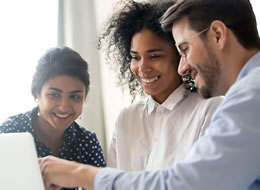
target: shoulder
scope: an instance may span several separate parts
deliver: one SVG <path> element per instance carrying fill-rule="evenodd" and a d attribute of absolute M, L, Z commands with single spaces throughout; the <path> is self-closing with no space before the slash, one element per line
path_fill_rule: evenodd
<path fill-rule="evenodd" d="M 73 123 L 73 124 L 75 128 L 74 128 L 77 134 L 83 135 L 86 136 L 96 136 L 95 132 L 92 131 L 87 129 L 86 128 L 81 126 L 76 122 Z"/>
<path fill-rule="evenodd" d="M 5 121 L 1 124 L 0 125 L 0 132 L 4 133 L 5 132 L 13 132 L 26 131 L 27 127 L 27 126 L 31 125 L 31 111 L 29 111 L 25 113 L 21 113 L 10 117 Z"/>
<path fill-rule="evenodd" d="M 131 104 L 121 109 L 119 114 L 120 116 L 127 115 L 127 116 L 131 115 L 135 115 L 141 112 L 145 112 L 144 111 L 147 107 L 148 103 L 146 102 L 149 100 L 141 100 L 143 101 L 138 101 Z"/>
<path fill-rule="evenodd" d="M 232 95 L 230 94 L 235 95 L 236 93 L 240 93 L 237 95 L 243 94 L 243 96 L 253 96 L 251 95 L 259 96 L 260 87 L 259 83 L 260 77 L 260 67 L 257 67 L 252 71 L 243 77 L 242 77 L 234 83 L 234 84 L 229 90 L 227 93 L 227 96 Z"/>
<path fill-rule="evenodd" d="M 206 99 L 202 98 L 198 93 L 191 93 L 186 99 L 188 100 L 185 100 L 189 103 L 189 107 L 193 107 L 192 106 L 199 111 L 202 112 L 215 111 L 217 108 L 222 102 L 225 98 L 224 96 L 218 96 Z"/>
<path fill-rule="evenodd" d="M 91 140 L 91 139 L 95 141 L 97 140 L 97 137 L 95 132 L 87 129 L 81 126 L 75 122 L 74 121 L 75 131 L 76 135 L 78 139 L 86 139 Z"/>
<path fill-rule="evenodd" d="M 258 67 L 258 71 L 255 70 L 249 73 L 248 75 L 237 81 L 235 83 L 228 91 L 226 94 L 226 97 L 221 107 L 226 111 L 239 112 L 243 110 L 248 113 L 250 112 L 254 112 L 259 113 L 260 111 L 260 95 L 259 97 L 260 91 L 260 85 L 258 81 L 260 80 L 260 70 Z"/>
<path fill-rule="evenodd" d="M 139 102 L 135 102 L 121 109 L 116 119 L 116 123 L 115 121 L 116 126 L 124 126 L 124 128 L 125 128 L 130 125 L 132 125 L 134 121 L 141 120 L 138 118 L 143 118 L 143 116 L 147 109 L 147 105 L 146 101 L 137 101 Z"/>
<path fill-rule="evenodd" d="M 201 98 L 201 101 L 199 103 L 200 106 L 205 107 L 218 107 L 224 99 L 226 97 L 222 96 L 218 96 L 214 97 L 206 99 Z"/>
<path fill-rule="evenodd" d="M 213 119 L 213 124 L 211 125 L 215 125 L 210 128 L 213 134 L 216 131 L 232 132 L 232 133 L 236 132 L 236 135 L 243 135 L 247 140 L 255 137 L 259 140 L 259 133 L 256 133 L 256 131 L 259 131 L 259 127 L 260 119 L 259 115 L 260 111 L 260 83 L 258 82 L 260 79 L 260 70 L 256 71 L 254 70 L 246 75 L 242 78 L 238 79 L 228 91 L 223 102 L 221 104 L 217 110 Z M 247 136 L 250 135 L 250 138 Z"/>

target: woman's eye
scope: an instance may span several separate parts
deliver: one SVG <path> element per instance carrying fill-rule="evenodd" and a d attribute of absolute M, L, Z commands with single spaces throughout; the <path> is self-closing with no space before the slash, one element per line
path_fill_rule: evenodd
<path fill-rule="evenodd" d="M 82 96 L 78 95 L 71 95 L 70 97 L 75 100 L 81 100 L 82 98 Z"/>
<path fill-rule="evenodd" d="M 131 60 L 138 61 L 140 58 L 137 56 L 135 56 L 131 55 Z"/>
<path fill-rule="evenodd" d="M 55 93 L 51 93 L 47 95 L 50 97 L 53 98 L 59 97 L 59 94 Z"/>
<path fill-rule="evenodd" d="M 151 59 L 156 59 L 162 57 L 159 55 L 151 55 Z"/>

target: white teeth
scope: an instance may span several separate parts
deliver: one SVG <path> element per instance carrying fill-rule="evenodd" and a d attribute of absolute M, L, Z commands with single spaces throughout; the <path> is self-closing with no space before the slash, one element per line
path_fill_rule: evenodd
<path fill-rule="evenodd" d="M 69 114 L 65 114 L 65 115 L 55 113 L 55 115 L 61 118 L 65 118 L 69 116 Z"/>
<path fill-rule="evenodd" d="M 159 78 L 157 75 L 156 77 L 148 79 L 142 78 L 141 79 L 142 82 L 145 83 L 151 83 L 158 80 Z"/>

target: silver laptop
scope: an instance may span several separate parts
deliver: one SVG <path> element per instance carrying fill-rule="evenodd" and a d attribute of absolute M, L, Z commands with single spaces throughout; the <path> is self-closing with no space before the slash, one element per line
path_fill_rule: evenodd
<path fill-rule="evenodd" d="M 23 190 L 44 190 L 44 187 L 39 165 L 35 146 L 33 138 L 30 133 L 11 133 L 7 134 L 0 134 L 0 190 L 18 190 L 16 189 Z"/>

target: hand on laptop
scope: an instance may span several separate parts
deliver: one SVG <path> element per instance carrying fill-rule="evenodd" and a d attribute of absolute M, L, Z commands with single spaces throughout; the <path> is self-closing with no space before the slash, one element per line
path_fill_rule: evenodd
<path fill-rule="evenodd" d="M 57 190 L 63 187 L 71 188 L 76 187 L 82 187 L 89 190 L 94 189 L 94 183 L 95 177 L 97 173 L 100 169 L 89 165 L 83 164 L 78 163 L 73 161 L 69 161 L 52 156 L 48 156 L 43 158 L 39 158 L 40 167 L 41 169 L 44 182 L 46 190 Z"/>

